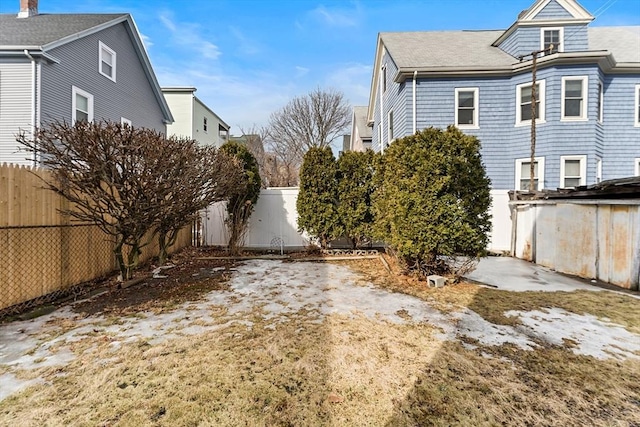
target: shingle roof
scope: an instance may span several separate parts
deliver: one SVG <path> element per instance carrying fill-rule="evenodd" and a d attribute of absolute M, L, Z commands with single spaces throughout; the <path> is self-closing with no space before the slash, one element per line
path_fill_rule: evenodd
<path fill-rule="evenodd" d="M 72 35 L 108 22 L 128 14 L 120 14 L 41 14 L 26 18 L 17 18 L 15 14 L 0 14 L 0 46 L 43 46 Z"/>
<path fill-rule="evenodd" d="M 367 118 L 368 106 L 353 106 L 353 111 L 355 119 L 355 125 L 358 131 L 360 138 L 372 138 L 372 128 L 367 125 Z"/>
<path fill-rule="evenodd" d="M 513 57 L 496 47 L 491 45 L 504 31 L 435 31 L 433 32 L 397 32 L 380 34 L 382 41 L 399 68 L 411 68 L 415 69 L 436 67 L 445 69 L 456 68 L 480 68 L 508 66 L 515 62 Z"/>
<path fill-rule="evenodd" d="M 448 70 L 453 69 L 493 69 L 510 66 L 518 60 L 491 44 L 499 38 L 503 30 L 495 31 L 450 31 L 381 33 L 380 38 L 399 68 L 416 69 L 423 69 L 427 68 Z M 618 63 L 640 63 L 640 27 L 631 27 L 588 27 L 589 41 L 589 49 L 593 51 L 609 51 Z"/>
<path fill-rule="evenodd" d="M 612 53 L 615 60 L 619 63 L 640 63 L 640 26 L 629 26 L 625 27 L 593 27 L 588 29 L 589 43 L 590 50 L 607 50 Z"/>

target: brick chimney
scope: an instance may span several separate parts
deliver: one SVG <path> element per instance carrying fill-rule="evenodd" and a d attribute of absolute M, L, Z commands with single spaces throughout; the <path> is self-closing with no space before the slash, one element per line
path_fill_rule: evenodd
<path fill-rule="evenodd" d="M 38 13 L 38 0 L 20 0 L 20 11 L 17 17 L 20 18 L 25 18 L 37 15 Z"/>

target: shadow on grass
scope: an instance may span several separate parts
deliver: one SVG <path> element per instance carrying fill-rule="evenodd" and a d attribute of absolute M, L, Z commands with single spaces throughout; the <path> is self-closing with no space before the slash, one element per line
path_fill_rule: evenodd
<path fill-rule="evenodd" d="M 564 346 L 553 346 L 532 337 L 538 346 L 533 350 L 524 350 L 512 344 L 497 346 L 484 346 L 474 340 L 464 339 L 445 343 L 435 358 L 422 368 L 410 392 L 394 406 L 393 413 L 386 422 L 386 426 L 518 425 L 527 426 L 552 425 L 590 425 L 599 426 L 622 425 L 637 425 L 640 421 L 640 364 L 639 358 L 623 360 L 615 359 L 600 360 L 593 357 L 574 354 L 571 350 L 574 343 L 567 339 Z M 494 324 L 517 326 L 519 318 L 505 316 L 504 312 L 510 310 L 526 311 L 557 307 L 579 314 L 586 313 L 609 319 L 637 333 L 640 322 L 635 299 L 604 292 L 529 292 L 519 293 L 494 290 L 479 287 L 467 307 Z"/>

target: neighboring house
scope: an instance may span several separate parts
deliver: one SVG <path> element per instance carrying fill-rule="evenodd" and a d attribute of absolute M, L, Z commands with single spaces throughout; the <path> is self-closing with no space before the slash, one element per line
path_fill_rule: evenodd
<path fill-rule="evenodd" d="M 494 225 L 490 250 L 510 250 L 511 222 L 508 207 L 508 190 L 528 188 L 530 166 L 532 82 L 532 51 L 547 50 L 537 58 L 537 100 L 535 181 L 538 189 L 578 186 L 640 173 L 640 27 L 588 27 L 594 17 L 574 0 L 538 0 L 517 17 L 516 22 L 504 31 L 464 31 L 379 33 L 366 123 L 372 127 L 372 146 L 375 151 L 382 151 L 394 140 L 430 126 L 443 128 L 453 123 L 466 133 L 477 136 L 482 143 L 483 160 L 492 183 Z"/>
<path fill-rule="evenodd" d="M 365 151 L 371 147 L 372 139 L 372 134 L 371 127 L 367 125 L 367 116 L 368 106 L 357 106 L 353 107 L 352 124 L 350 139 L 350 150 L 355 151 Z"/>
<path fill-rule="evenodd" d="M 165 133 L 167 124 L 172 122 L 173 118 L 159 86 L 134 21 L 130 14 L 38 14 L 38 2 L 33 0 L 21 0 L 19 15 L 0 15 L 0 162 L 32 164 L 38 160 L 20 150 L 14 136 L 21 130 L 31 132 L 35 127 L 56 120 L 72 123 L 78 120 L 105 120 L 129 123 L 136 127 L 146 127 Z"/>
<path fill-rule="evenodd" d="M 174 123 L 167 127 L 168 134 L 194 139 L 202 145 L 212 145 L 219 147 L 229 139 L 229 132 L 230 126 L 227 124 L 195 95 L 196 87 L 163 87 L 162 90 L 175 119 Z"/>

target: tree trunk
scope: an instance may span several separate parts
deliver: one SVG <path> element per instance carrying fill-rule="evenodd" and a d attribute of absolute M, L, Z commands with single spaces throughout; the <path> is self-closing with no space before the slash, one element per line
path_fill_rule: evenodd
<path fill-rule="evenodd" d="M 128 279 L 127 274 L 127 270 L 122 251 L 123 245 L 123 241 L 118 241 L 115 246 L 113 250 L 116 260 L 118 269 L 119 269 L 122 280 L 123 281 Z"/>
<path fill-rule="evenodd" d="M 158 258 L 158 265 L 164 265 L 168 256 L 168 246 L 171 244 L 167 240 L 167 236 L 165 232 L 160 231 L 158 234 L 158 245 L 159 249 Z"/>

